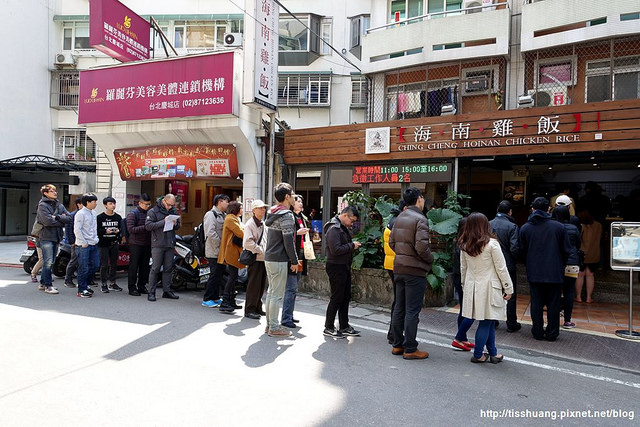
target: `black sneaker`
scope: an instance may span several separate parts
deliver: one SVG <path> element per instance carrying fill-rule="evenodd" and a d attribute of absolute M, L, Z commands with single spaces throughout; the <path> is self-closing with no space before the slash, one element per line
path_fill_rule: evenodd
<path fill-rule="evenodd" d="M 349 327 L 339 330 L 339 334 L 340 333 L 347 336 L 360 336 L 360 331 L 354 329 L 353 327 L 349 326 Z"/>
<path fill-rule="evenodd" d="M 94 294 L 94 290 L 90 288 L 86 288 L 88 289 L 86 291 L 93 295 Z"/>
<path fill-rule="evenodd" d="M 104 293 L 109 293 L 109 289 L 107 285 L 105 284 L 104 283 L 101 287 L 101 292 Z"/>
<path fill-rule="evenodd" d="M 76 283 L 72 282 L 74 281 L 67 282 L 69 281 L 65 281 L 64 286 L 69 288 L 73 288 L 77 287 Z"/>
<path fill-rule="evenodd" d="M 93 294 L 92 293 L 87 291 L 88 290 L 83 290 L 85 291 L 79 292 L 77 293 L 77 297 L 84 298 L 91 298 Z"/>
<path fill-rule="evenodd" d="M 232 313 L 236 310 L 228 303 L 224 302 L 219 306 L 219 310 L 222 312 L 227 313 Z"/>
<path fill-rule="evenodd" d="M 338 339 L 341 339 L 346 337 L 339 331 L 333 328 L 329 329 L 330 328 L 325 328 L 323 332 L 324 335 Z"/>
<path fill-rule="evenodd" d="M 123 289 L 120 287 L 114 282 L 109 285 L 108 288 L 110 291 L 121 292 Z"/>

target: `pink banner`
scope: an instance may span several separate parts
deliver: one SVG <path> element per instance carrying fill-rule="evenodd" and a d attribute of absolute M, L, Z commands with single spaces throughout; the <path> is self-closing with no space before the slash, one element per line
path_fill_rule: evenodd
<path fill-rule="evenodd" d="M 124 62 L 149 59 L 150 35 L 150 23 L 116 0 L 90 0 L 90 45 L 113 58 Z"/>
<path fill-rule="evenodd" d="M 80 72 L 80 95 L 78 123 L 82 124 L 195 116 L 232 114 L 233 80 L 233 51 L 220 54 L 213 54 L 106 68 Z"/>

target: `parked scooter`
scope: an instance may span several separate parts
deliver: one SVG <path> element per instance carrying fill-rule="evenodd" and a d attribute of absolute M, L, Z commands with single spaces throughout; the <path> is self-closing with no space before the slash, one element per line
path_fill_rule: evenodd
<path fill-rule="evenodd" d="M 193 235 L 177 236 L 176 237 L 176 244 L 174 250 L 174 267 L 171 280 L 171 289 L 176 290 L 187 288 L 197 289 L 206 287 L 210 272 L 210 267 L 208 261 L 205 257 L 198 257 L 193 254 L 191 243 Z"/>
<path fill-rule="evenodd" d="M 51 271 L 56 276 L 60 278 L 65 278 L 67 266 L 71 257 L 71 246 L 64 242 L 59 243 L 59 250 L 54 260 Z M 36 247 L 36 238 L 28 235 L 27 240 L 27 249 L 22 254 L 20 261 L 23 265 L 23 268 L 26 273 L 31 274 L 33 268 L 38 261 L 38 257 Z M 130 258 L 129 247 L 125 244 L 120 244 L 119 249 L 117 267 L 117 271 L 127 271 Z"/>

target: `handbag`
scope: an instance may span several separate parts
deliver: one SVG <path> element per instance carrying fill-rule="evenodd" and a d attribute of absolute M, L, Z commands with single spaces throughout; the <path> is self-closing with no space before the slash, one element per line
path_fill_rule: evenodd
<path fill-rule="evenodd" d="M 575 265 L 568 265 L 565 267 L 564 276 L 566 277 L 577 278 L 580 270 L 579 266 Z"/>
<path fill-rule="evenodd" d="M 308 231 L 303 238 L 303 242 L 304 258 L 307 260 L 312 260 L 316 259 L 315 252 L 313 247 L 313 243 L 310 238 Z"/>
<path fill-rule="evenodd" d="M 251 265 L 255 263 L 257 259 L 257 254 L 256 254 L 252 252 L 247 249 L 243 249 L 239 257 L 238 262 L 244 265 L 250 266 Z M 259 239 L 257 243 L 258 247 L 260 245 L 264 232 L 264 230 L 261 234 Z"/>
<path fill-rule="evenodd" d="M 39 237 L 39 234 L 41 230 L 42 230 L 44 226 L 36 220 L 34 223 L 30 234 L 35 237 Z"/>

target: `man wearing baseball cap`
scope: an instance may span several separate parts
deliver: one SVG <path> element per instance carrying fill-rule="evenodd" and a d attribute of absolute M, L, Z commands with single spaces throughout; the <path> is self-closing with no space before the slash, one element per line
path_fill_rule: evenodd
<path fill-rule="evenodd" d="M 246 221 L 244 228 L 243 249 L 249 250 L 256 255 L 256 261 L 247 267 L 248 281 L 246 292 L 245 309 L 244 317 L 257 320 L 266 313 L 263 311 L 261 298 L 265 290 L 267 278 L 265 266 L 264 262 L 267 237 L 266 228 L 263 221 L 266 213 L 267 206 L 262 200 L 256 199 L 251 204 L 253 216 Z"/>

